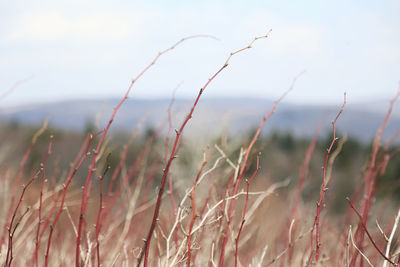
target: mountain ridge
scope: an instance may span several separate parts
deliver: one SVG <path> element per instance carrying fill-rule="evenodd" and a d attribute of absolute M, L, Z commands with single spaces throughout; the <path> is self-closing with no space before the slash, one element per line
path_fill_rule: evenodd
<path fill-rule="evenodd" d="M 200 100 L 187 131 L 188 136 L 207 135 L 214 136 L 226 131 L 233 135 L 243 133 L 255 128 L 272 107 L 273 101 L 267 99 L 253 98 L 206 98 Z M 114 108 L 121 100 L 114 98 L 93 100 L 85 99 L 64 101 L 0 108 L 0 122 L 5 122 L 13 120 L 26 124 L 41 124 L 46 118 L 50 116 L 50 125 L 63 129 L 76 130 L 82 130 L 90 122 L 99 117 L 99 124 L 105 126 Z M 323 128 L 329 128 L 331 119 L 335 116 L 341 105 L 302 105 L 283 102 L 278 105 L 275 113 L 267 123 L 263 132 L 267 133 L 273 131 L 289 131 L 298 136 L 313 136 L 317 127 L 323 120 Z M 354 103 L 346 106 L 337 124 L 339 130 L 356 137 L 363 141 L 371 140 L 382 123 L 389 103 L 385 105 L 376 103 Z M 128 98 L 122 106 L 113 123 L 113 130 L 132 130 L 139 121 L 146 116 L 145 127 L 157 127 L 166 120 L 171 100 L 166 98 L 158 99 L 140 99 Z M 173 126 L 177 127 L 192 105 L 193 100 L 187 99 L 176 99 L 172 108 L 173 120 Z M 384 134 L 384 139 L 392 136 L 397 130 L 400 124 L 400 110 L 395 106 L 391 120 Z"/>

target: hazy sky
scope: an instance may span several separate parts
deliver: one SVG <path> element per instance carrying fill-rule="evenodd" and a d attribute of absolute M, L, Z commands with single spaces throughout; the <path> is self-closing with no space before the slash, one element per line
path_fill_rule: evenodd
<path fill-rule="evenodd" d="M 170 97 L 175 86 L 184 81 L 177 93 L 177 97 L 194 97 L 213 72 L 223 64 L 229 52 L 245 46 L 254 36 L 264 34 L 269 28 L 273 30 L 268 40 L 260 40 L 252 49 L 233 58 L 230 65 L 206 91 L 205 97 L 248 97 L 277 98 L 289 85 L 293 77 L 303 70 L 307 71 L 287 100 L 298 103 L 341 103 L 343 92 L 347 90 L 349 102 L 358 102 L 389 98 L 395 93 L 400 77 L 400 0 L 378 1 L 316 1 L 206 1 L 105 1 L 101 0 L 35 1 L 4 1 L 0 2 L 0 93 L 6 92 L 16 81 L 32 76 L 34 77 L 22 85 L 0 103 L 5 105 L 78 98 L 121 97 L 134 76 L 160 51 L 168 47 L 182 37 L 195 34 L 208 34 L 216 36 L 219 40 L 203 38 L 188 41 L 174 51 L 163 57 L 136 85 L 131 94 L 132 98 L 151 98 Z"/>

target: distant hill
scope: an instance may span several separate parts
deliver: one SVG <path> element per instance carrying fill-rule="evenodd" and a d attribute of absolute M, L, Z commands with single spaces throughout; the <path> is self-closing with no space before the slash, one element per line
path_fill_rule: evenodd
<path fill-rule="evenodd" d="M 225 131 L 234 134 L 242 133 L 256 127 L 262 119 L 264 115 L 268 113 L 274 102 L 270 100 L 245 98 L 247 99 L 202 99 L 199 104 L 187 129 L 187 135 L 208 137 L 218 135 Z M 82 130 L 90 122 L 94 122 L 98 115 L 100 128 L 104 127 L 119 99 L 107 99 L 105 100 L 75 100 L 8 108 L 0 108 L 0 121 L 4 122 L 12 120 L 27 124 L 41 124 L 46 117 L 50 117 L 50 124 L 58 128 L 74 130 Z M 293 132 L 296 136 L 312 136 L 322 120 L 324 129 L 330 127 L 330 122 L 336 114 L 340 106 L 311 106 L 288 104 L 284 102 L 279 104 L 274 115 L 270 119 L 265 126 L 264 133 L 276 130 Z M 338 129 L 356 137 L 363 141 L 368 141 L 372 139 L 382 122 L 388 106 L 387 102 L 374 103 L 352 104 L 347 105 L 337 125 Z M 159 127 L 167 117 L 167 110 L 170 103 L 169 99 L 148 100 L 140 99 L 128 99 L 121 108 L 113 124 L 112 129 L 133 130 L 135 126 L 142 118 L 146 117 L 143 129 L 147 127 Z M 192 104 L 193 100 L 177 99 L 172 108 L 173 124 L 177 128 Z M 396 108 L 385 133 L 386 138 L 394 134 L 400 126 L 400 111 Z"/>

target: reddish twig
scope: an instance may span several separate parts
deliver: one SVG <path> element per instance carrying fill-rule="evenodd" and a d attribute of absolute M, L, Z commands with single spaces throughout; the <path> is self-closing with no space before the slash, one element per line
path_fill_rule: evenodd
<path fill-rule="evenodd" d="M 13 206 L 15 201 L 14 196 L 16 196 L 18 188 L 20 184 L 23 174 L 26 163 L 39 136 L 46 130 L 48 122 L 47 118 L 44 122 L 42 127 L 36 132 L 32 138 L 31 143 L 29 147 L 26 151 L 23 157 L 19 166 L 19 170 L 18 173 L 12 192 L 12 196 L 10 204 L 8 209 L 7 216 L 7 222 L 11 219 Z M 0 243 L 1 248 L 4 243 L 5 239 L 8 227 L 10 227 L 6 224 L 5 223 L 4 229 Z"/>
<path fill-rule="evenodd" d="M 246 181 L 247 185 L 246 197 L 245 204 L 243 212 L 241 224 L 236 238 L 235 257 L 235 266 L 237 267 L 238 265 L 238 253 L 239 241 L 242 230 L 245 222 L 245 218 L 247 209 L 249 196 L 249 192 L 250 184 L 258 172 L 260 168 L 259 164 L 260 160 L 261 153 L 259 153 L 257 157 L 257 162 L 256 169 L 253 173 L 250 179 Z"/>
<path fill-rule="evenodd" d="M 175 139 L 171 154 L 166 165 L 165 169 L 164 169 L 159 191 L 157 198 L 155 209 L 151 226 L 144 245 L 144 249 L 141 254 L 138 261 L 138 267 L 142 261 L 143 255 L 143 251 L 145 252 L 144 256 L 145 256 L 144 266 L 147 267 L 149 249 L 151 240 L 158 218 L 159 211 L 161 204 L 162 196 L 164 191 L 167 174 L 169 173 L 170 166 L 172 162 L 176 157 L 175 152 L 177 148 L 178 143 L 185 127 L 187 123 L 192 116 L 194 110 L 202 94 L 205 89 L 209 84 L 227 65 L 225 65 L 215 73 L 209 80 L 206 84 L 200 91 L 189 113 L 186 117 L 184 121 L 179 130 L 176 130 L 176 139 Z"/>
<path fill-rule="evenodd" d="M 148 140 L 145 145 L 143 149 L 137 157 L 135 161 L 129 169 L 124 177 L 122 181 L 122 185 L 114 194 L 107 204 L 107 210 L 104 211 L 104 215 L 102 217 L 102 223 L 106 220 L 114 209 L 117 202 L 121 197 L 124 188 L 128 189 L 128 192 L 130 192 L 134 186 L 135 187 L 137 180 L 131 183 L 132 178 L 137 170 L 138 170 L 140 165 L 145 157 L 150 153 L 152 146 L 154 142 L 162 130 L 166 121 L 161 124 L 161 125 L 153 134 Z M 125 208 L 125 205 L 130 201 L 123 201 L 121 206 L 117 214 Z"/>
<path fill-rule="evenodd" d="M 193 187 L 191 194 L 192 215 L 192 217 L 190 223 L 188 234 L 187 245 L 188 250 L 187 255 L 187 267 L 190 267 L 191 261 L 191 252 L 192 252 L 191 248 L 191 244 L 192 232 L 196 216 L 195 194 L 195 193 L 197 186 L 197 184 L 203 170 L 207 163 L 206 159 L 204 154 L 204 158 L 200 168 L 197 174 Z"/>
<path fill-rule="evenodd" d="M 295 83 L 300 76 L 305 72 L 303 71 L 293 79 L 292 83 L 288 90 L 285 91 L 279 99 L 275 101 L 271 109 L 267 115 L 263 119 L 260 124 L 249 145 L 246 150 L 245 156 L 238 175 L 237 177 L 234 177 L 233 184 L 234 182 L 234 187 L 232 195 L 236 195 L 239 188 L 239 184 L 244 173 L 247 167 L 247 162 L 251 151 L 260 134 L 263 127 L 268 119 L 272 116 L 275 111 L 277 106 L 281 101 L 294 87 Z M 229 204 L 228 213 L 228 225 L 227 225 L 224 233 L 223 238 L 219 263 L 218 267 L 222 267 L 224 262 L 225 250 L 228 241 L 229 235 L 229 225 L 231 221 L 233 213 L 234 205 L 234 199 L 232 199 Z"/>
<path fill-rule="evenodd" d="M 313 154 L 320 135 L 321 125 L 322 127 L 322 121 L 318 127 L 315 135 L 313 139 L 307 149 L 304 161 L 300 168 L 299 173 L 299 183 L 296 192 L 295 199 L 288 224 L 291 223 L 290 220 L 295 220 L 293 227 L 293 233 L 297 232 L 296 231 L 297 225 L 296 219 L 298 206 L 300 201 L 304 186 L 305 181 L 309 174 L 309 166 L 311 158 Z M 288 246 L 289 253 L 288 258 L 290 264 L 292 257 L 293 253 L 295 244 L 292 246 Z M 289 239 L 287 239 L 287 245 L 289 245 Z M 311 243 L 313 242 L 313 238 L 311 236 Z"/>
<path fill-rule="evenodd" d="M 15 234 L 15 232 L 17 228 L 21 222 L 24 217 L 28 212 L 30 210 L 29 208 L 29 206 L 16 222 L 15 226 L 11 234 L 12 238 Z M 12 244 L 13 240 L 11 237 L 10 244 L 11 244 L 10 251 L 10 260 L 8 264 L 8 265 L 5 266 L 10 267 L 13 259 L 14 258 L 13 255 L 13 248 Z"/>
<path fill-rule="evenodd" d="M 22 84 L 32 79 L 33 77 L 34 76 L 29 76 L 31 77 L 28 77 L 24 79 L 18 81 L 14 83 L 14 85 L 2 94 L 0 96 L 0 101 L 7 97 L 9 95 L 18 87 Z"/>
<path fill-rule="evenodd" d="M 299 173 L 299 182 L 298 187 L 296 192 L 296 196 L 293 208 L 291 214 L 291 219 L 295 219 L 297 211 L 297 207 L 300 200 L 304 185 L 305 181 L 309 174 L 309 167 L 311 159 L 320 135 L 321 125 L 322 124 L 320 124 L 317 129 L 316 133 L 307 150 L 306 153 L 304 161 L 300 168 Z"/>
<path fill-rule="evenodd" d="M 119 174 L 122 167 L 125 161 L 127 154 L 129 146 L 133 143 L 137 136 L 138 132 L 144 121 L 147 117 L 147 115 L 145 115 L 138 123 L 135 128 L 130 137 L 128 141 L 128 143 L 123 146 L 123 150 L 121 154 L 120 159 L 111 177 L 110 183 L 109 183 L 106 195 L 105 204 L 109 202 L 110 195 L 111 196 L 114 183 Z"/>
<path fill-rule="evenodd" d="M 64 207 L 64 204 L 68 187 L 72 181 L 80 167 L 86 158 L 89 154 L 89 150 L 94 139 L 98 135 L 102 133 L 100 132 L 94 135 L 89 134 L 81 148 L 70 170 L 65 183 L 63 184 L 63 188 L 61 202 L 59 208 L 51 225 L 50 226 L 50 230 L 48 239 L 46 252 L 45 259 L 45 266 L 48 267 L 49 254 L 53 232 L 56 225 Z"/>
<path fill-rule="evenodd" d="M 92 176 L 94 172 L 98 154 L 101 148 L 106 136 L 115 117 L 118 111 L 122 105 L 128 97 L 133 86 L 136 82 L 139 79 L 155 64 L 162 55 L 172 50 L 177 46 L 183 42 L 189 39 L 200 37 L 204 37 L 204 35 L 202 36 L 197 35 L 184 38 L 179 41 L 169 48 L 163 51 L 158 53 L 151 63 L 144 68 L 131 82 L 125 94 L 119 103 L 115 108 L 104 130 L 100 140 L 95 151 L 94 152 L 92 161 L 83 191 L 78 225 L 78 232 L 76 242 L 76 267 L 80 267 L 80 245 L 82 236 L 82 232 L 83 222 L 86 211 L 87 200 L 89 193 L 89 185 L 91 181 Z"/>
<path fill-rule="evenodd" d="M 325 193 L 327 189 L 326 171 L 328 164 L 329 157 L 332 149 L 337 139 L 336 136 L 336 123 L 338 119 L 343 111 L 344 107 L 346 104 L 346 93 L 344 93 L 344 102 L 335 118 L 332 122 L 332 127 L 333 135 L 331 143 L 327 151 L 324 164 L 323 171 L 323 176 L 321 188 L 319 201 L 317 203 L 317 210 L 314 225 L 315 225 L 316 235 L 316 251 L 315 255 L 316 263 L 318 263 L 321 243 L 320 242 L 320 216 L 322 209 L 322 204 L 324 197 Z M 311 237 L 313 236 L 314 228 L 311 233 Z"/>
<path fill-rule="evenodd" d="M 8 246 L 6 260 L 5 265 L 6 267 L 10 267 L 12 259 L 13 259 L 12 252 L 12 246 L 13 238 L 16 228 L 15 226 L 14 231 L 13 229 L 13 225 L 16 215 L 21 204 L 26 190 L 40 174 L 41 170 L 39 169 L 33 177 L 34 178 L 31 178 L 27 184 L 23 186 L 23 189 L 16 207 L 13 213 L 11 220 L 9 224 L 8 231 L 9 235 L 8 236 Z M 22 216 L 17 222 L 16 227 L 22 219 Z"/>
<path fill-rule="evenodd" d="M 100 256 L 100 245 L 99 238 L 101 227 L 101 219 L 103 207 L 103 181 L 106 174 L 110 168 L 109 162 L 109 158 L 111 154 L 108 154 L 106 161 L 106 165 L 105 169 L 103 173 L 100 177 L 100 190 L 99 205 L 99 209 L 96 224 L 96 247 L 97 257 L 98 267 L 102 266 L 101 265 Z"/>
<path fill-rule="evenodd" d="M 175 96 L 177 89 L 181 86 L 182 82 L 175 87 L 170 103 L 168 107 L 168 130 L 165 141 L 165 151 L 164 158 L 165 164 L 167 163 L 168 159 L 169 146 L 172 129 L 172 105 L 174 104 L 175 100 Z M 169 179 L 169 194 L 174 215 L 175 217 L 177 213 L 176 203 L 173 192 L 173 187 L 172 176 L 170 173 L 168 177 Z M 178 232 L 174 232 L 174 240 L 176 248 L 178 247 Z"/>
<path fill-rule="evenodd" d="M 400 96 L 400 82 L 399 84 L 399 88 L 396 94 L 390 102 L 389 107 L 383 122 L 381 126 L 378 130 L 374 141 L 372 154 L 369 166 L 367 171 L 364 177 L 364 182 L 365 192 L 362 207 L 361 209 L 362 211 L 364 223 L 366 223 L 368 219 L 371 205 L 371 200 L 373 196 L 377 172 L 376 167 L 376 162 L 379 150 L 381 146 L 381 141 L 383 133 L 389 121 L 392 111 L 394 105 L 396 101 Z M 363 232 L 361 230 L 362 226 L 360 221 L 355 234 L 358 247 L 361 247 L 365 237 Z M 351 265 L 354 266 L 358 256 L 358 253 L 354 252 L 351 262 Z"/>
<path fill-rule="evenodd" d="M 394 98 L 390 101 L 389 108 L 385 117 L 384 121 L 378 131 L 374 143 L 373 151 L 367 175 L 368 185 L 367 193 L 365 201 L 365 203 L 363 206 L 364 212 L 363 210 L 364 220 L 368 219 L 368 214 L 369 212 L 371 199 L 375 181 L 376 174 L 375 170 L 376 160 L 380 146 L 381 146 L 381 141 L 384 129 L 385 129 L 389 121 L 389 119 L 391 115 L 394 104 L 396 101 L 400 96 L 400 85 L 398 90 L 397 93 Z"/>
<path fill-rule="evenodd" d="M 86 157 L 88 152 L 88 148 L 87 148 L 85 153 L 85 149 L 87 146 L 89 141 L 90 135 L 88 135 L 88 136 L 84 141 L 79 151 L 77 156 L 76 156 L 74 161 L 71 165 L 70 171 L 69 172 L 67 176 L 67 185 L 68 183 L 69 185 L 68 180 L 72 180 L 73 176 L 74 171 L 75 167 L 80 159 L 81 159 L 83 153 L 87 154 L 83 157 Z M 60 198 L 63 194 L 63 191 L 66 193 L 66 184 L 64 184 L 64 190 L 61 190 L 60 190 L 53 203 L 53 205 L 51 209 L 47 218 L 44 223 L 40 234 L 40 239 L 44 232 L 50 224 L 53 213 L 54 215 L 55 209 Z M 59 211 L 60 214 L 62 210 L 62 206 Z"/>
<path fill-rule="evenodd" d="M 398 264 L 389 259 L 380 249 L 375 242 L 372 237 L 368 230 L 363 218 L 362 217 L 362 216 L 355 207 L 349 198 L 347 197 L 346 199 L 351 207 L 355 212 L 359 218 L 361 225 L 373 245 L 377 251 L 383 258 L 394 266 L 398 267 Z"/>
<path fill-rule="evenodd" d="M 52 148 L 53 136 L 50 136 L 50 139 L 47 154 L 45 158 L 44 162 L 42 166 L 42 180 L 40 194 L 39 199 L 38 220 L 38 225 L 37 230 L 35 247 L 34 254 L 34 260 L 35 266 L 39 266 L 38 263 L 38 255 L 40 243 L 40 230 L 42 222 L 42 215 L 43 195 L 44 187 L 46 180 L 46 168 L 48 159 L 52 151 Z"/>
<path fill-rule="evenodd" d="M 222 67 L 210 78 L 200 90 L 197 96 L 191 109 L 187 115 L 180 128 L 176 132 L 176 137 L 172 149 L 172 151 L 164 169 L 162 178 L 158 194 L 152 222 L 140 256 L 139 257 L 137 266 L 139 267 L 143 258 L 144 253 L 144 266 L 147 267 L 151 240 L 158 218 L 159 211 L 165 186 L 166 178 L 169 172 L 170 166 L 172 162 L 176 157 L 175 153 L 177 148 L 178 143 L 185 127 L 189 120 L 190 120 L 200 98 L 204 91 L 213 80 L 227 67 L 230 60 L 232 56 L 240 52 L 251 48 L 252 44 L 259 39 L 268 37 L 269 31 L 267 34 L 256 38 L 247 46 L 234 52 L 230 53 L 226 61 Z"/>

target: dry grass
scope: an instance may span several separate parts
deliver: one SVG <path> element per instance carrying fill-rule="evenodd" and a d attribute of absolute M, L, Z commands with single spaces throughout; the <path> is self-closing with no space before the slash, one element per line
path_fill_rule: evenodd
<path fill-rule="evenodd" d="M 130 266 L 142 264 L 152 266 L 268 266 L 331 266 L 396 265 L 399 260 L 396 228 L 400 218 L 389 201 L 374 202 L 378 183 L 396 150 L 388 150 L 389 144 L 381 144 L 381 137 L 388 118 L 378 131 L 372 155 L 368 160 L 366 174 L 355 180 L 355 191 L 351 198 L 357 205 L 349 206 L 347 215 L 342 217 L 331 215 L 325 208 L 325 193 L 335 178 L 331 171 L 340 146 L 334 148 L 335 134 L 325 157 L 324 169 L 319 178 L 320 190 L 313 192 L 319 200 L 316 207 L 302 202 L 300 196 L 309 178 L 308 166 L 315 147 L 316 137 L 304 153 L 305 160 L 297 177 L 276 182 L 259 165 L 260 154 L 255 144 L 263 127 L 282 98 L 276 101 L 261 123 L 255 134 L 243 143 L 239 153 L 227 143 L 210 145 L 188 159 L 196 168 L 188 172 L 179 158 L 182 145 L 180 138 L 205 89 L 221 71 L 227 67 L 231 57 L 252 47 L 255 41 L 266 38 L 268 34 L 256 38 L 247 46 L 229 54 L 228 59 L 202 88 L 186 118 L 173 135 L 170 110 L 165 112 L 170 129 L 162 146 L 155 142 L 162 129 L 157 130 L 132 162 L 126 160 L 127 147 L 136 141 L 136 132 L 120 152 L 112 148 L 107 138 L 108 129 L 135 82 L 164 54 L 179 45 L 184 39 L 159 54 L 133 81 L 102 132 L 90 134 L 82 144 L 68 171 L 54 168 L 56 159 L 52 152 L 53 138 L 49 138 L 48 150 L 42 156 L 42 164 L 31 170 L 26 170 L 26 162 L 42 130 L 33 136 L 31 144 L 18 161 L 20 167 L 6 166 L 8 159 L 1 163 L 1 222 L 4 228 L 0 246 L 0 259 L 5 266 Z M 110 168 L 110 152 L 114 155 L 122 153 L 115 168 Z M 85 178 L 86 184 L 82 189 L 75 180 Z M 382 229 L 375 226 L 372 217 L 378 218 Z M 360 217 L 356 216 L 357 209 L 361 210 Z M 396 99 L 398 94 L 391 104 L 388 115 Z M 155 150 L 162 157 L 155 157 Z M 289 183 L 295 184 L 288 191 Z M 46 162 L 53 164 L 51 169 Z"/>

